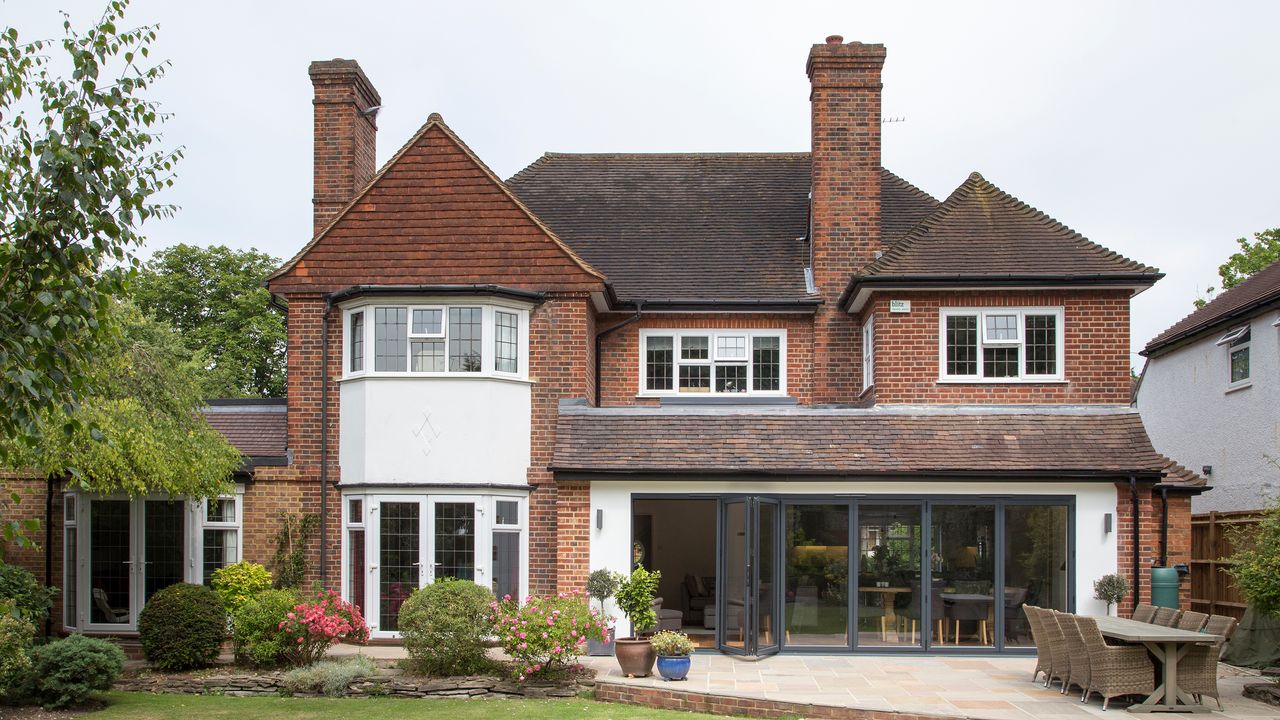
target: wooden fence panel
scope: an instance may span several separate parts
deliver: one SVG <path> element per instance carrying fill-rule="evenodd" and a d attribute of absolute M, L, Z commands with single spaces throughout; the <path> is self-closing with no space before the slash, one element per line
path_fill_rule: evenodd
<path fill-rule="evenodd" d="M 1206 613 L 1232 616 L 1238 619 L 1242 617 L 1246 606 L 1245 600 L 1227 571 L 1233 563 L 1228 559 L 1234 551 L 1228 528 L 1240 528 L 1258 522 L 1261 513 L 1255 511 L 1240 511 L 1236 512 L 1214 512 L 1192 515 L 1191 609 Z"/>

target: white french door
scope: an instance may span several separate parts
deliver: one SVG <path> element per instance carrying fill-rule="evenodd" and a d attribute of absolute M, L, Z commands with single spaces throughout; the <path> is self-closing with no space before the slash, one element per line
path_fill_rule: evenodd
<path fill-rule="evenodd" d="M 370 540 L 366 542 L 371 593 L 365 613 L 375 637 L 392 637 L 398 632 L 400 607 L 414 590 L 442 578 L 451 578 L 471 580 L 486 586 L 485 569 L 477 564 L 482 538 L 477 532 L 479 499 L 473 496 L 438 495 L 430 497 L 407 495 L 378 495 L 370 497 L 366 527 L 371 529 Z"/>
<path fill-rule="evenodd" d="M 83 503 L 84 521 L 77 524 L 88 529 L 84 551 L 79 555 L 85 558 L 87 572 L 79 573 L 83 586 L 77 594 L 84 600 L 79 611 L 84 629 L 112 632 L 135 630 L 138 615 L 150 596 L 160 589 L 187 580 L 192 553 L 190 534 L 185 531 L 190 514 L 185 501 L 153 499 L 133 501 L 113 498 L 86 498 Z"/>

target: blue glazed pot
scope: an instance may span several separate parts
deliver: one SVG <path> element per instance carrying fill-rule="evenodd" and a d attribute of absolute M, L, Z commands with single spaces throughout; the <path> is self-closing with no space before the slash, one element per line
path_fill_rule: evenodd
<path fill-rule="evenodd" d="M 674 681 L 685 680 L 689 671 L 691 664 L 691 660 L 690 656 L 658 656 L 657 661 L 657 669 L 662 677 L 670 681 Z"/>

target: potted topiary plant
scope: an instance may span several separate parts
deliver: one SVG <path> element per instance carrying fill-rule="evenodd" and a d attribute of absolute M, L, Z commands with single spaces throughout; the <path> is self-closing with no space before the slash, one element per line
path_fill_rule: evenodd
<path fill-rule="evenodd" d="M 1107 616 L 1111 615 L 1112 607 L 1120 602 L 1129 592 L 1129 584 L 1125 578 L 1117 574 L 1108 574 L 1100 578 L 1094 583 L 1095 599 L 1104 601 L 1107 605 Z"/>
<path fill-rule="evenodd" d="M 670 630 L 659 632 L 652 637 L 650 642 L 657 655 L 657 668 L 660 675 L 668 681 L 673 681 L 685 680 L 690 669 L 693 644 L 686 634 Z"/>
<path fill-rule="evenodd" d="M 614 595 L 623 579 L 623 575 L 604 569 L 598 569 L 590 574 L 587 581 L 587 592 L 590 597 L 596 599 L 600 604 L 600 618 L 610 624 L 603 640 L 588 639 L 588 656 L 607 656 L 613 654 L 613 644 L 615 633 L 611 620 L 606 614 L 605 605 L 606 600 Z"/>
<path fill-rule="evenodd" d="M 657 616 L 653 604 L 661 575 L 660 571 L 649 572 L 641 565 L 637 565 L 629 577 L 623 578 L 615 595 L 615 601 L 619 609 L 627 618 L 631 626 L 632 637 L 615 639 L 615 654 L 623 673 L 629 677 L 642 677 L 650 674 L 656 660 L 656 654 L 649 639 L 643 635 L 657 626 Z"/>

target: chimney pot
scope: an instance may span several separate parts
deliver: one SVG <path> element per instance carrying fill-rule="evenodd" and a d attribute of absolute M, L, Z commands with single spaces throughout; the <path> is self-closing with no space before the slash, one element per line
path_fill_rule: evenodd
<path fill-rule="evenodd" d="M 844 40 L 843 36 L 839 35 L 831 35 L 826 38 L 826 43 L 830 45 L 837 45 L 842 44 Z"/>

